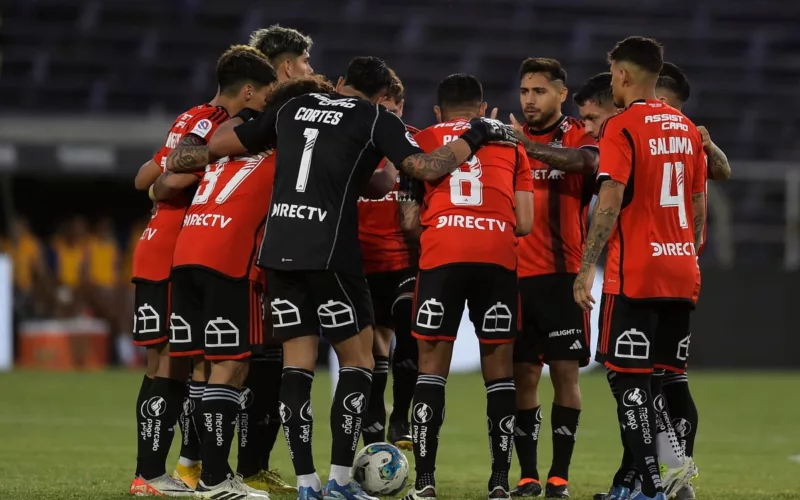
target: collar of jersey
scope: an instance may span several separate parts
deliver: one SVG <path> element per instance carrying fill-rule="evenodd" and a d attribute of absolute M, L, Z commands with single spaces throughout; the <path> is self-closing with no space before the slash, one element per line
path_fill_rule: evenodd
<path fill-rule="evenodd" d="M 558 120 L 552 125 L 540 130 L 531 130 L 527 123 L 524 125 L 526 133 L 530 135 L 536 136 L 550 134 L 555 130 L 567 119 L 567 115 L 562 115 L 560 119 Z"/>

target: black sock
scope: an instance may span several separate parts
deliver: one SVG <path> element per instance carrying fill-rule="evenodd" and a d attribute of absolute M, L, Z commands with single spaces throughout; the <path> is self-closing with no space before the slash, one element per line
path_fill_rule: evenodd
<path fill-rule="evenodd" d="M 541 407 L 537 407 L 530 409 L 518 410 L 516 420 L 515 445 L 517 455 L 521 470 L 521 479 L 529 478 L 539 481 L 537 461 L 539 434 L 542 420 L 541 413 Z"/>
<path fill-rule="evenodd" d="M 420 490 L 427 486 L 435 486 L 434 474 L 439 441 L 439 433 L 444 420 L 445 406 L 445 389 L 446 379 L 440 376 L 420 373 L 417 379 L 414 395 L 411 423 L 416 475 L 415 488 Z"/>
<path fill-rule="evenodd" d="M 620 466 L 615 474 L 612 485 L 625 486 L 632 490 L 635 486 L 634 482 L 635 478 L 638 474 L 635 464 L 635 459 L 632 454 L 625 438 L 625 431 L 620 423 L 620 436 L 623 449 L 623 456 Z M 616 381 L 617 372 L 606 369 L 608 382 L 617 407 L 618 421 L 623 422 L 624 413 L 622 404 L 620 398 L 620 392 L 617 386 Z"/>
<path fill-rule="evenodd" d="M 282 426 L 279 411 L 279 400 L 282 378 L 282 347 L 270 347 L 265 350 L 264 360 L 259 362 L 264 363 L 264 377 L 266 381 L 265 388 L 266 416 L 261 434 L 262 441 L 259 446 L 261 454 L 260 459 L 260 469 L 269 471 L 271 454 Z"/>
<path fill-rule="evenodd" d="M 640 374 L 618 373 L 615 381 L 621 393 L 620 399 L 623 413 L 621 423 L 624 427 L 625 439 L 629 446 L 642 479 L 642 492 L 649 497 L 653 497 L 659 492 L 663 491 L 661 483 L 656 443 L 655 415 L 652 396 L 650 392 L 651 378 L 650 374 Z"/>
<path fill-rule="evenodd" d="M 139 475 L 138 464 L 138 460 L 142 458 L 148 442 L 146 438 L 147 434 L 147 428 L 146 413 L 142 411 L 144 403 L 147 401 L 147 397 L 152 386 L 153 379 L 150 378 L 145 375 L 143 378 L 138 394 L 136 404 L 137 438 L 137 466 L 135 475 Z"/>
<path fill-rule="evenodd" d="M 553 447 L 553 460 L 551 468 L 548 474 L 548 478 L 556 477 L 568 481 L 569 468 L 577 436 L 581 410 L 553 404 L 551 411 L 551 419 Z"/>
<path fill-rule="evenodd" d="M 693 456 L 694 445 L 698 424 L 698 412 L 690 391 L 686 374 L 666 373 L 662 385 L 662 391 L 666 398 L 672 420 L 672 424 L 685 455 L 691 457 Z"/>
<path fill-rule="evenodd" d="M 412 299 L 398 299 L 392 308 L 393 318 L 395 325 L 395 335 L 396 343 L 392 361 L 393 387 L 393 408 L 390 421 L 409 423 L 409 412 L 414 393 L 418 368 L 418 351 L 417 340 L 411 335 L 412 313 Z"/>
<path fill-rule="evenodd" d="M 195 420 L 201 412 L 202 397 L 206 386 L 206 382 L 202 382 L 190 381 L 188 385 L 188 394 L 184 400 L 183 409 L 179 420 L 182 434 L 182 438 L 180 456 L 190 460 L 199 461 L 201 458 L 201 441 L 202 443 L 200 422 L 195 422 Z"/>
<path fill-rule="evenodd" d="M 311 403 L 311 389 L 314 376 L 314 372 L 294 367 L 284 367 L 282 371 L 279 412 L 290 456 L 297 476 L 312 474 L 316 471 L 313 460 L 312 449 L 313 423 L 313 413 Z"/>
<path fill-rule="evenodd" d="M 240 396 L 240 409 L 238 417 L 238 434 L 237 473 L 246 478 L 253 476 L 259 472 L 261 461 L 261 452 L 260 447 L 263 440 L 262 435 L 267 412 L 265 394 L 267 384 L 272 383 L 265 378 L 264 360 L 251 360 L 249 371 Z"/>
<path fill-rule="evenodd" d="M 202 468 L 201 479 L 206 486 L 211 487 L 218 485 L 232 472 L 228 460 L 235 432 L 237 418 L 240 408 L 240 391 L 232 386 L 221 384 L 208 384 L 205 390 L 202 402 L 202 415 L 204 430 L 202 445 Z"/>
<path fill-rule="evenodd" d="M 369 407 L 365 417 L 362 432 L 364 445 L 385 441 L 385 433 L 386 413 L 384 395 L 388 377 L 388 372 L 389 358 L 384 356 L 374 356 L 374 363 L 375 367 L 372 376 L 372 382 L 369 400 Z"/>
<path fill-rule="evenodd" d="M 357 449 L 361 431 L 363 417 L 366 413 L 369 403 L 372 374 L 367 368 L 359 367 L 344 367 L 339 370 L 339 378 L 333 400 L 330 418 L 332 437 L 331 464 L 347 467 L 351 467 Z"/>
<path fill-rule="evenodd" d="M 516 392 L 513 379 L 509 377 L 485 382 L 487 397 L 487 420 L 490 448 L 492 473 L 488 485 L 489 492 L 499 485 L 509 491 L 508 476 L 512 461 L 515 429 L 516 399 Z"/>
<path fill-rule="evenodd" d="M 186 382 L 160 377 L 156 377 L 153 381 L 147 399 L 140 408 L 144 421 L 144 427 L 141 436 L 144 441 L 141 455 L 138 460 L 138 469 L 141 476 L 145 479 L 153 479 L 166 473 L 165 467 L 166 461 L 174 435 L 174 427 L 180 415 L 182 408 L 182 402 L 186 389 Z"/>

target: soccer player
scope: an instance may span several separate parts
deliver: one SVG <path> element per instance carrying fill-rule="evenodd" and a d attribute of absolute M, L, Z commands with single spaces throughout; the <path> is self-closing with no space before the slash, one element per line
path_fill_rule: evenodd
<path fill-rule="evenodd" d="M 419 226 L 418 205 L 398 199 L 399 182 L 395 182 L 391 192 L 379 199 L 359 198 L 359 237 L 364 257 L 364 267 L 373 305 L 376 325 L 373 352 L 375 362 L 369 406 L 362 431 L 364 444 L 386 441 L 386 416 L 384 393 L 388 375 L 390 345 L 393 333 L 396 339 L 396 346 L 392 362 L 394 403 L 388 430 L 389 441 L 403 449 L 411 449 L 409 411 L 417 373 L 417 356 L 416 340 L 411 336 L 412 302 L 417 271 Z M 395 77 L 386 99 L 382 104 L 387 110 L 402 118 L 404 99 L 404 88 L 399 78 Z M 418 133 L 416 129 L 406 126 L 412 135 Z M 380 168 L 387 166 L 384 160 Z"/>
<path fill-rule="evenodd" d="M 345 77 L 340 79 L 335 93 L 312 93 L 286 101 L 271 101 L 262 117 L 240 124 L 238 118 L 220 132 L 203 153 L 217 157 L 260 151 L 269 146 L 276 147 L 277 163 L 270 215 L 258 261 L 266 269 L 275 336 L 283 341 L 284 365 L 280 399 L 282 423 L 297 477 L 300 497 L 355 500 L 371 499 L 351 477 L 351 469 L 371 388 L 373 328 L 372 309 L 358 237 L 358 195 L 375 196 L 368 189 L 373 176 L 383 181 L 387 176 L 375 170 L 384 156 L 406 174 L 432 182 L 454 169 L 481 146 L 493 140 L 514 140 L 510 130 L 498 123 L 479 120 L 457 140 L 428 154 L 421 151 L 401 120 L 380 105 L 392 83 L 392 73 L 382 60 L 372 57 L 357 57 L 351 61 Z M 330 476 L 323 493 L 310 448 L 313 423 L 310 398 L 320 331 L 333 343 L 341 368 L 331 413 L 332 449 Z"/>
<path fill-rule="evenodd" d="M 490 500 L 509 498 L 508 472 L 511 466 L 516 405 L 513 371 L 513 342 L 517 334 L 518 298 L 516 270 L 517 262 L 517 237 L 529 233 L 533 220 L 533 189 L 529 163 L 522 147 L 490 146 L 480 150 L 442 181 L 424 183 L 421 216 L 422 225 L 420 266 L 415 297 L 412 333 L 419 341 L 419 373 L 414 394 L 412 417 L 412 431 L 416 470 L 415 485 L 403 500 L 436 499 L 434 475 L 439 435 L 445 412 L 445 384 L 449 371 L 453 347 L 466 302 L 481 345 L 482 371 L 487 394 L 487 418 L 492 466 L 488 487 Z M 431 151 L 458 138 L 475 118 L 484 116 L 486 108 L 481 83 L 474 76 L 458 73 L 445 78 L 438 86 L 435 113 L 439 123 L 420 132 L 416 137 L 422 149 Z"/>
<path fill-rule="evenodd" d="M 662 389 L 672 421 L 672 426 L 680 439 L 683 453 L 688 457 L 693 457 L 695 439 L 698 426 L 698 412 L 689 389 L 687 373 L 668 372 L 663 375 Z M 683 71 L 673 63 L 665 62 L 656 86 L 656 93 L 659 99 L 680 111 L 690 96 L 691 89 L 688 79 Z M 712 142 L 706 128 L 698 125 L 703 141 L 703 146 L 707 155 L 708 171 L 708 179 L 720 181 L 727 180 L 731 174 L 730 165 L 724 152 Z M 692 484 L 687 484 L 678 490 L 676 498 L 680 500 L 691 500 L 695 498 Z M 706 235 L 704 231 L 703 243 L 698 250 L 698 254 L 702 253 L 705 246 Z M 690 340 L 690 332 L 686 331 L 686 338 Z M 685 324 L 689 324 L 688 319 Z"/>
<path fill-rule="evenodd" d="M 577 107 L 587 134 L 591 135 L 595 140 L 599 139 L 600 130 L 607 119 L 615 115 L 621 110 L 615 106 L 611 88 L 611 75 L 608 71 L 589 78 L 581 89 L 573 95 L 573 100 Z"/>
<path fill-rule="evenodd" d="M 186 378 L 190 371 L 187 361 L 168 358 L 170 350 L 167 346 L 167 320 L 172 317 L 170 294 L 170 274 L 175 246 L 190 198 L 184 191 L 198 181 L 195 174 L 177 175 L 165 186 L 166 176 L 161 176 L 151 188 L 151 194 L 163 200 L 157 203 L 156 210 L 135 251 L 133 280 L 136 285 L 136 312 L 134 330 L 136 341 L 156 351 L 155 377 L 149 384 L 143 383 L 137 406 L 137 422 L 140 433 L 137 474 L 131 485 L 131 493 L 143 495 L 178 495 L 195 493 L 183 483 L 165 474 L 165 463 L 172 440 L 173 427 L 181 413 L 181 401 L 186 391 Z M 232 113 L 236 113 L 246 105 L 263 106 L 268 84 L 275 80 L 274 72 L 260 52 L 245 46 L 233 46 L 218 61 L 216 73 L 219 87 L 218 95 L 209 103 L 195 107 L 178 116 L 167 137 L 165 144 L 154 157 L 154 163 L 165 170 L 171 151 L 180 144 L 203 144 Z M 181 454 L 193 463 L 185 464 L 195 470 L 199 469 L 200 455 L 195 438 L 186 442 Z M 197 386 L 190 386 L 190 401 L 197 398 Z"/>
<path fill-rule="evenodd" d="M 656 99 L 655 88 L 663 62 L 663 47 L 653 39 L 631 36 L 616 45 L 609 55 L 615 105 L 627 109 L 605 122 L 601 134 L 598 202 L 583 252 L 580 271 L 573 287 L 575 301 L 585 311 L 591 310 L 595 301 L 591 294 L 596 261 L 608 241 L 609 248 L 600 318 L 601 330 L 596 359 L 616 374 L 614 381 L 618 389 L 618 415 L 628 447 L 642 479 L 642 498 L 666 498 L 662 488 L 655 432 L 661 423 L 664 399 L 657 396 L 659 389 L 651 386 L 653 368 L 681 372 L 685 367 L 687 325 L 682 325 L 684 311 L 692 309 L 698 272 L 695 250 L 701 246 L 704 222 L 706 165 L 700 133 L 684 115 Z M 608 498 L 627 498 L 631 492 L 616 479 Z"/>
<path fill-rule="evenodd" d="M 521 469 L 521 479 L 511 495 L 517 497 L 539 496 L 542 492 L 537 463 L 538 438 L 542 419 L 538 391 L 543 362 L 549 364 L 554 397 L 551 414 L 553 461 L 548 473 L 545 493 L 547 497 L 563 498 L 568 496 L 569 467 L 575 443 L 581 409 L 581 396 L 579 384 L 579 367 L 588 365 L 590 340 L 589 319 L 572 300 L 571 287 L 577 273 L 598 161 L 596 141 L 588 134 L 580 121 L 562 114 L 561 107 L 567 95 L 567 74 L 558 61 L 544 58 L 528 58 L 522 64 L 520 70 L 520 100 L 526 124 L 520 125 L 512 114 L 511 122 L 531 161 L 534 191 L 534 224 L 531 233 L 520 240 L 518 276 L 522 311 L 522 332 L 514 347 L 515 378 L 517 393 L 516 447 Z"/>
<path fill-rule="evenodd" d="M 238 449 L 237 472 L 246 484 L 254 488 L 276 493 L 293 493 L 297 489 L 286 483 L 276 469 L 270 469 L 270 459 L 281 425 L 278 409 L 282 362 L 282 350 L 280 342 L 272 338 L 271 320 L 267 318 L 268 324 L 262 353 L 260 348 L 253 351 L 249 372 L 244 384 L 242 398 L 243 404 L 238 423 Z M 279 82 L 309 76 L 314 72 L 309 63 L 312 39 L 294 29 L 274 25 L 268 28 L 256 30 L 251 34 L 249 44 L 263 53 L 276 71 Z"/>

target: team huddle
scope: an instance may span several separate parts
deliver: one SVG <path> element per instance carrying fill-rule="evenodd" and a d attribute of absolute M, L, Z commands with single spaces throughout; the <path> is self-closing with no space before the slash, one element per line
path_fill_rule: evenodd
<path fill-rule="evenodd" d="M 561 114 L 567 95 L 567 72 L 554 59 L 530 58 L 522 63 L 519 76 L 522 120 L 487 118 L 482 86 L 475 77 L 458 72 L 443 79 L 436 90 L 435 125 L 420 131 L 402 122 L 405 93 L 401 80 L 380 58 L 356 56 L 335 85 L 313 72 L 309 62 L 312 39 L 292 29 L 275 26 L 254 32 L 248 45 L 233 45 L 218 59 L 216 97 L 177 116 L 163 147 L 140 170 L 135 183 L 154 200 L 153 216 L 134 253 L 135 342 L 147 348 L 147 370 L 137 398 L 137 466 L 130 493 L 143 496 L 193 496 L 229 500 L 269 498 L 269 492 L 293 494 L 300 500 L 373 500 L 353 478 L 352 465 L 359 444 L 387 442 L 415 453 L 415 482 L 403 500 L 435 500 L 438 437 L 445 418 L 445 390 L 452 352 L 465 304 L 479 340 L 491 458 L 488 499 L 529 497 L 568 498 L 569 469 L 582 412 L 578 369 L 591 361 L 589 313 L 597 302 L 591 293 L 597 260 L 607 246 L 596 360 L 604 364 L 617 406 L 624 454 L 609 491 L 595 496 L 606 500 L 695 498 L 690 481 L 698 473 L 692 456 L 698 416 L 686 379 L 691 314 L 701 289 L 698 256 L 705 242 L 706 179 L 726 180 L 731 171 L 723 152 L 679 110 L 691 92 L 682 70 L 663 60 L 663 47 L 651 38 L 631 37 L 619 42 L 607 56 L 611 71 L 594 76 L 573 96 L 582 120 Z M 321 335 L 332 345 L 341 367 L 331 409 L 331 471 L 326 484 L 317 475 L 312 453 L 313 417 L 311 393 Z M 550 413 L 554 458 L 546 477 L 540 477 L 537 450 L 543 416 L 537 388 L 546 362 L 555 391 Z M 270 454 L 282 429 L 298 482 L 289 486 L 270 465 Z M 182 434 L 180 459 L 172 475 L 165 466 L 176 422 Z M 508 482 L 515 446 L 522 473 L 515 489 Z M 393 374 L 393 409 L 387 418 L 384 397 L 390 368 Z M 238 460 L 235 473 L 227 461 L 237 432 Z"/>

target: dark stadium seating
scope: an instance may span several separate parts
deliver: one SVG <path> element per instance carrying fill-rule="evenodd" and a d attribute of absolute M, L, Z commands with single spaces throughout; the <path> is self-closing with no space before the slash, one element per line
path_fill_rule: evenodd
<path fill-rule="evenodd" d="M 228 44 L 246 42 L 250 30 L 277 22 L 301 29 L 315 38 L 312 66 L 335 80 L 353 55 L 372 54 L 384 57 L 399 73 L 408 86 L 408 121 L 421 126 L 432 121 L 433 91 L 438 80 L 455 70 L 473 72 L 483 80 L 490 105 L 499 105 L 504 112 L 518 111 L 516 74 L 520 61 L 526 56 L 550 56 L 562 60 L 570 74 L 570 86 L 574 88 L 588 76 L 605 68 L 604 55 L 619 38 L 634 34 L 653 36 L 665 43 L 667 58 L 685 67 L 693 84 L 693 96 L 685 111 L 713 131 L 714 137 L 733 157 L 793 160 L 798 148 L 791 139 L 800 131 L 796 117 L 800 111 L 796 85 L 800 82 L 800 31 L 788 27 L 800 23 L 800 2 L 781 0 L 746 1 L 742 0 L 619 0 L 611 3 L 586 0 L 447 0 L 304 0 L 256 2 L 232 0 L 11 0 L 3 11 L 0 107 L 7 112 L 47 111 L 54 113 L 175 113 L 214 94 L 213 61 Z"/>

